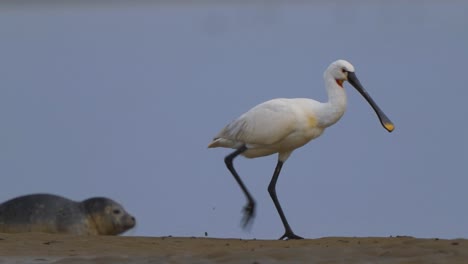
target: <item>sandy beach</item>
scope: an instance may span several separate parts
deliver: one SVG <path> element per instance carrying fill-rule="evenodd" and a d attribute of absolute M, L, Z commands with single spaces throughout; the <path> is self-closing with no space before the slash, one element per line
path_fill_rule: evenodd
<path fill-rule="evenodd" d="M 226 263 L 404 263 L 468 263 L 468 240 L 462 239 L 451 240 L 439 239 L 420 239 L 409 237 L 331 237 L 290 241 L 225 239 L 208 238 L 164 237 L 129 237 L 107 236 L 78 236 L 32 233 L 28 234 L 0 234 L 0 263 L 61 263 L 65 264 L 78 263 Z"/>

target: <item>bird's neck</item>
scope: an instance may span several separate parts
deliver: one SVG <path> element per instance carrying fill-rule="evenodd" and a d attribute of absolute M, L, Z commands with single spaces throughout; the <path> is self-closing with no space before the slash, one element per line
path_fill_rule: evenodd
<path fill-rule="evenodd" d="M 342 82 L 340 83 L 335 80 L 333 76 L 327 74 L 324 76 L 325 84 L 328 96 L 328 102 L 323 104 L 323 108 L 321 120 L 323 120 L 322 124 L 325 128 L 334 124 L 341 118 L 344 113 L 346 109 L 347 103 L 347 99 L 345 90 Z"/>

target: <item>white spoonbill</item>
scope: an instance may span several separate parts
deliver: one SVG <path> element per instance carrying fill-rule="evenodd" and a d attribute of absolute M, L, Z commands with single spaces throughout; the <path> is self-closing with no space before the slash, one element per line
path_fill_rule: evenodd
<path fill-rule="evenodd" d="M 268 190 L 284 226 L 285 232 L 279 239 L 299 239 L 303 238 L 293 232 L 284 214 L 276 194 L 276 183 L 283 164 L 289 157 L 294 150 L 306 144 L 311 140 L 320 136 L 326 128 L 334 124 L 341 118 L 345 111 L 347 103 L 343 82 L 348 81 L 369 103 L 377 115 L 384 128 L 389 132 L 393 131 L 394 125 L 373 100 L 363 87 L 356 76 L 353 65 L 344 60 L 337 60 L 330 65 L 324 73 L 325 84 L 328 95 L 328 102 L 324 103 L 306 98 L 297 98 L 293 99 L 279 98 L 264 102 L 254 107 L 224 127 L 207 147 L 211 148 L 221 147 L 237 149 L 225 157 L 225 164 L 241 188 L 247 199 L 247 204 L 244 208 L 243 227 L 247 226 L 255 215 L 255 202 L 252 196 L 243 183 L 233 166 L 233 160 L 240 154 L 248 158 L 260 157 L 278 153 L 278 159 L 276 167 L 269 185 Z"/>

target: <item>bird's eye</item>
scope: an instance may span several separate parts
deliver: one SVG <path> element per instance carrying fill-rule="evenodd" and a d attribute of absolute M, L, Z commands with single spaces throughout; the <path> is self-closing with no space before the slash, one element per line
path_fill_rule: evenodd
<path fill-rule="evenodd" d="M 344 73 L 346 73 L 348 71 L 344 68 L 343 68 L 340 70 Z"/>
<path fill-rule="evenodd" d="M 113 212 L 115 214 L 120 214 L 120 210 L 118 209 L 114 209 Z"/>

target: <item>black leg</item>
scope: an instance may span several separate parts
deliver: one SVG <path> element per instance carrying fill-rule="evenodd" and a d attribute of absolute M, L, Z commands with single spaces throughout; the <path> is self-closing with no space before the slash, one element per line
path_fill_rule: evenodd
<path fill-rule="evenodd" d="M 268 187 L 268 191 L 272 199 L 279 214 L 285 229 L 285 231 L 284 235 L 279 238 L 280 240 L 287 239 L 303 239 L 302 237 L 295 235 L 290 226 L 284 214 L 276 194 L 276 183 L 282 167 L 283 166 L 283 162 L 282 161 L 278 161 L 277 165 L 274 172 L 273 176 Z"/>
<path fill-rule="evenodd" d="M 247 204 L 244 208 L 243 210 L 244 212 L 244 216 L 242 220 L 242 224 L 243 228 L 247 228 L 253 219 L 253 218 L 255 214 L 255 202 L 247 189 L 244 184 L 235 170 L 233 166 L 233 159 L 239 155 L 247 150 L 247 147 L 244 145 L 232 153 L 225 157 L 225 163 L 228 169 L 234 177 L 237 182 L 241 188 L 247 199 Z"/>

